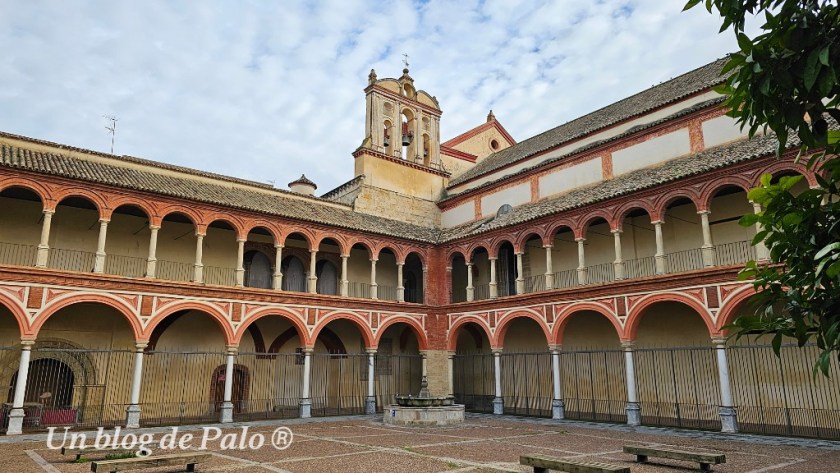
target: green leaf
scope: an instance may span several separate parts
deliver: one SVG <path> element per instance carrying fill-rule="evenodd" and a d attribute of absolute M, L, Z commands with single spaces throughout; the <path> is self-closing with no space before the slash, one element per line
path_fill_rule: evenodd
<path fill-rule="evenodd" d="M 698 5 L 703 0 L 690 0 L 684 7 L 682 11 L 686 11 Z"/>
<path fill-rule="evenodd" d="M 814 259 L 820 259 L 822 258 L 832 251 L 840 249 L 840 242 L 836 242 L 825 246 L 814 256 Z"/>
<path fill-rule="evenodd" d="M 826 45 L 819 53 L 819 60 L 823 65 L 827 66 L 831 65 L 829 63 L 829 50 L 830 46 Z"/>
<path fill-rule="evenodd" d="M 737 36 L 737 40 L 739 47 L 744 53 L 748 53 L 752 50 L 753 44 L 751 39 L 747 35 L 743 33 L 739 33 Z"/>
<path fill-rule="evenodd" d="M 812 50 L 806 61 L 803 77 L 805 88 L 810 91 L 815 83 L 817 79 L 820 70 L 819 57 L 819 50 Z"/>
<path fill-rule="evenodd" d="M 759 220 L 759 215 L 755 214 L 744 214 L 739 221 L 739 225 L 746 227 L 754 226 Z"/>

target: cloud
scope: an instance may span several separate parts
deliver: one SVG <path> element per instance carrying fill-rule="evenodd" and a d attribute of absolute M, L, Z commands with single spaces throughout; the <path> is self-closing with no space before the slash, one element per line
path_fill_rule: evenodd
<path fill-rule="evenodd" d="M 4 19 L 0 42 L 4 47 L 3 72 L 0 77 L 0 130 L 106 152 L 111 145 L 102 114 L 119 116 L 115 152 L 261 181 L 274 180 L 281 187 L 305 172 L 324 192 L 353 177 L 352 152 L 364 139 L 364 89 L 370 68 L 376 68 L 380 78 L 400 76 L 402 53 L 407 51 L 416 86 L 437 97 L 444 111 L 440 130 L 444 140 L 482 123 L 490 107 L 515 138 L 524 139 L 718 58 L 736 47 L 731 33 L 717 34 L 719 20 L 701 9 L 680 13 L 681 3 L 650 0 L 555 1 L 533 2 L 496 1 L 282 2 L 83 2 L 69 8 L 56 2 L 0 0 L 0 14 Z"/>

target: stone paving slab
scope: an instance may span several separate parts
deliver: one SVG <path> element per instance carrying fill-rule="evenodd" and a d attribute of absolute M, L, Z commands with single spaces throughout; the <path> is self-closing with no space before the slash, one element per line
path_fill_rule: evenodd
<path fill-rule="evenodd" d="M 714 471 L 726 473 L 803 472 L 840 472 L 840 442 L 750 435 L 739 435 L 671 429 L 477 415 L 469 415 L 463 426 L 440 428 L 406 428 L 386 426 L 378 418 L 371 416 L 226 424 L 212 426 L 223 429 L 224 434 L 241 432 L 243 425 L 251 432 L 269 436 L 279 425 L 291 428 L 295 440 L 288 449 L 279 450 L 266 446 L 259 450 L 220 450 L 219 440 L 208 443 L 215 458 L 199 466 L 198 471 L 219 472 L 365 472 L 458 473 L 525 472 L 527 468 L 518 464 L 519 455 L 534 452 L 560 457 L 570 457 L 628 465 L 634 473 L 698 471 L 697 464 L 652 458 L 653 463 L 642 465 L 634 462 L 634 456 L 621 453 L 622 445 L 655 443 L 685 449 L 720 451 L 727 455 L 727 464 L 714 466 Z M 17 437 L 0 437 L 0 472 L 43 473 L 79 473 L 89 471 L 89 463 L 78 464 L 46 448 L 45 435 L 29 435 Z M 133 433 L 155 433 L 156 438 L 170 432 L 170 428 L 142 429 Z M 136 470 L 142 473 L 172 473 L 178 471 L 177 467 Z M 202 428 L 193 426 L 181 430 L 200 435 Z"/>

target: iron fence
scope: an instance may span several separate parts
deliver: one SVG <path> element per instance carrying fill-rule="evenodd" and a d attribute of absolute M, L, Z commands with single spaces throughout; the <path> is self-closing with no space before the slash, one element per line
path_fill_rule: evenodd
<path fill-rule="evenodd" d="M 800 348 L 795 345 L 782 345 L 778 358 L 769 345 L 733 345 L 728 348 L 730 370 L 734 397 L 740 429 L 745 432 L 826 438 L 840 438 L 840 370 L 837 363 L 832 363 L 828 377 L 813 372 L 813 367 L 820 352 L 818 347 L 811 345 Z"/>
<path fill-rule="evenodd" d="M 577 272 L 577 269 L 571 269 L 554 273 L 554 288 L 558 289 L 563 288 L 568 288 L 576 286 L 579 284 Z"/>
<path fill-rule="evenodd" d="M 546 290 L 545 275 L 540 274 L 540 275 L 531 276 L 525 278 L 525 293 L 530 293 L 544 291 Z"/>
<path fill-rule="evenodd" d="M 146 273 L 148 259 L 144 258 L 113 254 L 107 254 L 105 261 L 105 273 L 135 278 L 144 277 Z"/>
<path fill-rule="evenodd" d="M 236 282 L 236 272 L 235 268 L 231 268 L 208 266 L 204 266 L 203 271 L 204 283 L 213 285 L 230 286 L 234 286 Z"/>
<path fill-rule="evenodd" d="M 474 412 L 493 413 L 493 407 L 492 402 L 495 396 L 494 385 L 494 368 L 493 355 L 489 353 L 472 353 L 468 354 L 456 354 L 453 359 L 453 390 L 456 403 L 464 404 L 467 411 Z"/>
<path fill-rule="evenodd" d="M 696 248 L 666 254 L 670 273 L 677 273 L 700 269 L 704 267 L 702 252 L 701 248 Z"/>
<path fill-rule="evenodd" d="M 61 270 L 83 272 L 91 272 L 94 270 L 96 253 L 83 251 L 58 248 L 51 248 L 49 251 L 48 266 L 49 268 Z"/>
<path fill-rule="evenodd" d="M 540 353 L 502 353 L 500 357 L 502 390 L 504 402 L 504 413 L 523 416 L 550 417 L 552 413 L 551 405 L 553 396 L 552 387 L 552 361 L 550 352 Z"/>
<path fill-rule="evenodd" d="M 623 350 L 584 351 L 564 351 L 560 354 L 561 376 L 565 405 L 566 418 L 575 419 L 614 422 L 626 422 L 626 379 Z"/>
<path fill-rule="evenodd" d="M 624 263 L 625 278 L 630 279 L 652 276 L 656 274 L 655 256 L 652 256 L 627 260 Z"/>
<path fill-rule="evenodd" d="M 328 354 L 314 353 L 311 359 L 311 388 L 312 416 L 349 415 L 365 413 L 365 400 L 367 396 L 367 354 Z"/>
<path fill-rule="evenodd" d="M 191 281 L 194 276 L 194 266 L 192 263 L 174 262 L 175 261 L 158 260 L 156 264 L 156 278 L 164 280 L 177 281 Z"/>
<path fill-rule="evenodd" d="M 245 387 L 240 396 L 233 399 L 235 420 L 278 419 L 294 418 L 299 416 L 299 405 L 303 375 L 303 364 L 302 355 L 295 353 L 239 353 L 236 358 L 236 365 L 244 378 Z"/>
<path fill-rule="evenodd" d="M 714 348 L 709 347 L 658 348 L 636 349 L 634 355 L 637 388 L 643 424 L 713 430 L 720 430 L 721 424 L 719 415 L 720 391 L 718 372 Z"/>
<path fill-rule="evenodd" d="M 587 266 L 587 280 L 589 284 L 602 283 L 611 282 L 615 280 L 615 272 L 614 263 L 610 262 L 594 265 Z"/>
<path fill-rule="evenodd" d="M 375 358 L 375 387 L 377 411 L 382 412 L 385 407 L 396 402 L 395 395 L 412 395 L 416 396 L 419 392 L 422 378 L 422 357 L 418 355 L 383 355 L 377 354 Z"/>

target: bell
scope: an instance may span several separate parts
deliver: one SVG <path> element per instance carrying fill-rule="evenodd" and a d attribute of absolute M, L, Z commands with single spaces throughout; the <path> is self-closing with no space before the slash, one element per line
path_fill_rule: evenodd
<path fill-rule="evenodd" d="M 384 139 L 384 145 L 385 147 L 389 147 L 390 144 L 390 140 L 388 136 L 386 135 Z"/>
<path fill-rule="evenodd" d="M 402 137 L 402 146 L 409 146 L 412 140 L 412 135 L 410 134 L 403 134 Z"/>

